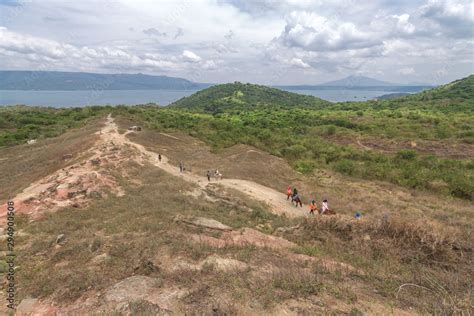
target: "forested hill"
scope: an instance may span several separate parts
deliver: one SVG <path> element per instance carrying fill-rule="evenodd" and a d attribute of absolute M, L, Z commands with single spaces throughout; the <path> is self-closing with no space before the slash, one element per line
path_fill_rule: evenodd
<path fill-rule="evenodd" d="M 171 104 L 169 107 L 186 108 L 202 112 L 214 113 L 232 109 L 238 110 L 259 107 L 264 107 L 270 105 L 275 108 L 282 107 L 284 108 L 297 106 L 302 107 L 320 108 L 331 104 L 330 102 L 311 96 L 284 91 L 274 88 L 246 83 L 235 82 L 233 83 L 218 85 L 199 91 L 189 97 L 185 97 Z"/>
<path fill-rule="evenodd" d="M 164 89 L 171 89 L 180 90 L 201 88 L 208 87 L 208 84 L 196 83 L 182 78 L 163 76 L 157 76 L 141 74 L 103 74 L 79 72 L 32 71 L 0 71 L 0 90 L 146 90 L 151 89 L 155 90 Z"/>

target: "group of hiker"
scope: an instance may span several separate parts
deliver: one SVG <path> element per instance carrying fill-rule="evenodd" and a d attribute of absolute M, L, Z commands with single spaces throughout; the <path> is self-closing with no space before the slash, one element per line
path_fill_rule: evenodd
<path fill-rule="evenodd" d="M 315 200 L 313 198 L 309 204 L 309 214 L 314 216 L 315 212 L 315 211 L 322 215 L 325 214 L 333 214 L 333 211 L 329 209 L 328 201 L 329 200 L 325 199 L 322 201 L 321 208 L 318 208 Z M 299 194 L 297 188 L 293 188 L 290 186 L 288 186 L 287 191 L 287 200 L 291 199 L 292 205 L 294 202 L 297 208 L 298 206 L 303 207 L 300 195 Z"/>
<path fill-rule="evenodd" d="M 218 169 L 213 170 L 215 171 L 207 170 L 206 176 L 209 182 L 211 181 L 211 178 L 214 178 L 218 180 L 222 179 L 222 175 L 219 171 Z M 180 161 L 179 164 L 179 169 L 180 173 L 184 173 L 182 172 L 186 171 L 186 167 L 185 167 L 183 162 Z M 162 161 L 162 157 L 161 154 L 158 154 L 158 159 L 160 163 Z"/>
<path fill-rule="evenodd" d="M 314 216 L 316 211 L 319 215 L 334 214 L 334 213 L 329 207 L 327 199 L 324 199 L 321 204 L 321 208 L 318 208 L 316 202 L 313 198 L 309 204 L 309 214 Z M 297 206 L 303 207 L 302 200 L 296 187 L 292 188 L 291 186 L 288 186 L 287 191 L 287 200 L 291 200 L 292 204 L 295 204 L 296 208 Z M 220 173 L 218 169 L 212 171 L 207 169 L 206 176 L 209 182 L 211 181 L 211 178 L 215 178 L 218 180 L 222 178 L 222 174 Z M 183 163 L 179 161 L 179 168 L 181 174 L 186 170 Z M 158 154 L 158 159 L 161 163 L 162 159 L 161 154 Z M 362 216 L 357 212 L 356 217 L 358 220 Z"/>
<path fill-rule="evenodd" d="M 218 169 L 216 169 L 212 172 L 209 170 L 208 169 L 206 175 L 209 182 L 210 182 L 212 177 L 213 177 L 218 180 L 220 180 L 222 178 L 222 174 L 220 173 Z"/>

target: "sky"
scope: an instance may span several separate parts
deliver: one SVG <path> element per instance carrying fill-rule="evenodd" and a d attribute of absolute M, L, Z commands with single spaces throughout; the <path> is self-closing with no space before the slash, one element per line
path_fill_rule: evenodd
<path fill-rule="evenodd" d="M 165 1 L 115 0 L 90 1 L 54 0 L 0 0 L 0 70 L 43 70 L 109 73 L 141 73 L 181 77 L 197 82 L 221 83 L 237 81 L 265 84 L 317 84 L 351 75 L 361 75 L 392 82 L 442 84 L 474 73 L 474 2 L 457 0 L 438 1 L 434 0 L 365 1 L 345 0 L 169 0 Z"/>

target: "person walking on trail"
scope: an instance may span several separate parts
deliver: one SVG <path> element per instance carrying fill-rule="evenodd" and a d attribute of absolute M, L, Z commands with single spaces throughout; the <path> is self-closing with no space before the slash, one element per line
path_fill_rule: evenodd
<path fill-rule="evenodd" d="M 293 191 L 292 197 L 293 201 L 298 194 L 298 191 L 295 187 L 293 190 Z"/>
<path fill-rule="evenodd" d="M 184 170 L 184 166 L 182 162 L 179 162 L 179 166 L 180 172 L 181 174 Z"/>
<path fill-rule="evenodd" d="M 289 200 L 292 195 L 292 190 L 291 186 L 288 186 L 287 191 L 287 200 Z"/>
<path fill-rule="evenodd" d="M 218 181 L 222 179 L 222 175 L 217 168 L 216 170 L 215 168 L 214 175 L 214 176 L 216 179 Z"/>
<path fill-rule="evenodd" d="M 323 214 L 328 211 L 330 210 L 328 204 L 328 200 L 326 199 L 324 199 L 322 203 L 321 212 L 321 214 Z"/>
<path fill-rule="evenodd" d="M 207 172 L 207 177 L 209 183 L 211 180 L 211 173 L 209 169 Z"/>
<path fill-rule="evenodd" d="M 315 200 L 313 199 L 310 204 L 309 206 L 310 210 L 310 215 L 314 215 L 314 211 L 316 210 L 317 212 L 317 206 Z"/>
<path fill-rule="evenodd" d="M 160 163 L 162 161 L 162 157 L 161 154 L 158 154 L 158 159 Z"/>

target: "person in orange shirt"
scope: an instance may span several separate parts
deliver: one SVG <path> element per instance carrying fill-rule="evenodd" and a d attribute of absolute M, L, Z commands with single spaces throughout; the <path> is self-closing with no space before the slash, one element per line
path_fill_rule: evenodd
<path fill-rule="evenodd" d="M 310 215 L 314 215 L 314 212 L 317 211 L 317 206 L 315 200 L 313 199 L 309 205 L 310 211 Z"/>
<path fill-rule="evenodd" d="M 289 200 L 292 195 L 292 190 L 291 186 L 288 186 L 287 191 L 287 200 Z"/>

